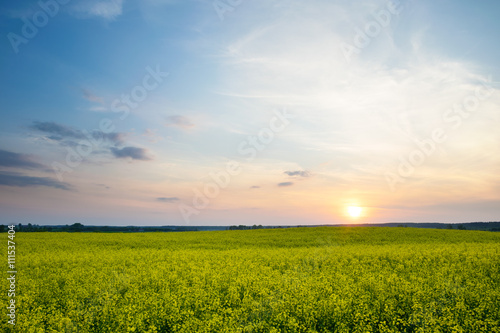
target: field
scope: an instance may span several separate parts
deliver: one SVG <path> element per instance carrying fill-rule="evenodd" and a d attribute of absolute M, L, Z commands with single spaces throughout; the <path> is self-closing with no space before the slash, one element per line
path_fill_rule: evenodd
<path fill-rule="evenodd" d="M 500 233 L 471 231 L 398 228 L 294 228 L 288 229 L 171 233 L 100 234 L 96 233 L 18 233 L 16 237 L 17 271 L 17 323 L 13 331 L 4 316 L 0 326 L 2 332 L 304 332 L 500 332 Z M 2 305 L 7 303 L 7 293 L 2 291 Z M 3 291 L 9 289 L 4 279 Z"/>

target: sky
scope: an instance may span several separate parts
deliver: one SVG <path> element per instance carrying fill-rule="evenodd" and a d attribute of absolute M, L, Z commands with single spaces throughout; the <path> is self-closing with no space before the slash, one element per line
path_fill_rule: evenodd
<path fill-rule="evenodd" d="M 0 224 L 171 225 L 288 225 L 405 222 L 467 222 L 500 220 L 500 43 L 499 1 L 403 0 L 399 1 L 293 0 L 29 0 L 0 3 Z"/>

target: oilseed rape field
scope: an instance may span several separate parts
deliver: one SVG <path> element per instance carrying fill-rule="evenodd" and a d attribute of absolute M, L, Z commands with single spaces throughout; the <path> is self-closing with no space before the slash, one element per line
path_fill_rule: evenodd
<path fill-rule="evenodd" d="M 0 325 L 0 332 L 150 332 L 396 332 L 500 332 L 500 233 L 475 231 L 399 228 L 362 228 L 324 227 L 320 228 L 303 228 L 171 233 L 17 233 L 16 238 L 17 273 L 16 298 L 16 326 L 9 325 L 6 315 Z M 7 304 L 7 292 L 2 292 L 2 304 Z M 8 290 L 8 281 L 4 278 L 3 291 Z"/>

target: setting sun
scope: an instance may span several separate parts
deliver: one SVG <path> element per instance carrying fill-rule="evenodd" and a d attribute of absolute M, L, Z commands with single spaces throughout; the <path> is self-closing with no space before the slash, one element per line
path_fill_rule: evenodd
<path fill-rule="evenodd" d="M 349 206 L 347 209 L 349 216 L 356 218 L 360 216 L 362 211 L 362 208 L 357 206 Z"/>

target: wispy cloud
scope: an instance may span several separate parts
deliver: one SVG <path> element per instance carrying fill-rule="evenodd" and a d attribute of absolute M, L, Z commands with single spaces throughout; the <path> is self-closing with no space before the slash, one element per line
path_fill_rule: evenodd
<path fill-rule="evenodd" d="M 278 187 L 288 187 L 294 185 L 294 183 L 292 182 L 280 182 L 282 183 L 278 183 Z"/>
<path fill-rule="evenodd" d="M 291 177 L 299 176 L 300 177 L 310 177 L 310 173 L 307 171 L 302 171 L 298 170 L 300 171 L 285 171 L 284 173 Z"/>
<path fill-rule="evenodd" d="M 130 147 L 118 148 L 113 147 L 110 149 L 113 155 L 117 158 L 130 158 L 136 160 L 142 160 L 144 161 L 153 159 L 149 156 L 147 149 L 143 148 L 136 147 L 132 147 L 128 146 Z"/>
<path fill-rule="evenodd" d="M 170 126 L 175 127 L 179 127 L 185 129 L 189 129 L 194 127 L 195 125 L 194 124 L 188 117 L 180 115 L 172 115 L 174 116 L 169 116 L 167 119 L 167 123 L 165 124 L 168 128 Z"/>
<path fill-rule="evenodd" d="M 33 169 L 39 169 L 41 170 L 46 168 L 45 166 L 35 161 L 33 157 L 29 155 L 21 154 L 3 150 L 0 150 L 0 166 L 16 168 Z"/>
<path fill-rule="evenodd" d="M 156 129 L 146 129 L 143 134 L 143 136 L 149 141 L 147 142 L 156 143 L 163 140 L 163 138 L 162 136 L 158 134 Z"/>
<path fill-rule="evenodd" d="M 158 201 L 168 203 L 172 203 L 176 202 L 180 200 L 178 197 L 160 197 L 155 199 Z"/>
<path fill-rule="evenodd" d="M 60 140 L 63 138 L 67 138 L 82 139 L 86 137 L 82 132 L 67 126 L 58 124 L 54 122 L 43 122 L 35 121 L 30 127 L 35 130 L 47 133 L 52 135 L 50 139 Z"/>
<path fill-rule="evenodd" d="M 46 187 L 50 187 L 63 190 L 72 191 L 73 187 L 67 183 L 58 181 L 54 179 L 46 177 L 37 177 L 27 176 L 17 173 L 4 172 L 0 172 L 0 185 L 10 186 L 17 187 L 37 187 L 41 186 Z"/>
<path fill-rule="evenodd" d="M 258 186 L 251 186 L 250 189 L 259 189 L 262 187 Z"/>
<path fill-rule="evenodd" d="M 346 3 L 320 1 L 304 4 L 292 0 L 285 16 L 280 9 L 269 8 L 268 19 L 261 18 L 248 28 L 233 27 L 239 32 L 220 54 L 221 63 L 227 71 L 222 70 L 220 86 L 215 89 L 240 101 L 252 101 L 252 105 L 262 106 L 286 104 L 291 105 L 300 119 L 281 138 L 283 146 L 294 147 L 281 153 L 284 158 L 292 158 L 308 168 L 314 168 L 324 162 L 324 156 L 329 156 L 336 161 L 323 171 L 347 181 L 354 181 L 350 174 L 366 177 L 373 183 L 378 181 L 387 169 L 397 168 L 399 158 L 415 149 L 415 141 L 427 139 L 435 128 L 442 127 L 451 135 L 450 122 L 442 120 L 447 111 L 477 89 L 483 89 L 480 82 L 488 82 L 480 66 L 433 53 L 425 45 L 415 51 L 407 47 L 408 41 L 397 40 L 398 31 L 409 39 L 418 32 L 399 24 L 408 17 L 415 2 L 405 2 L 401 15 L 392 18 L 391 24 L 364 49 L 357 58 L 348 63 L 339 46 L 344 42 L 353 42 L 356 26 L 363 28 L 372 18 L 371 14 L 384 6 L 385 1 Z M 494 130 L 490 119 L 498 119 L 498 112 L 492 100 L 481 105 L 481 111 L 470 116 L 468 121 L 484 122 L 481 126 L 469 126 L 470 135 L 448 141 L 446 147 L 450 152 L 449 159 L 456 158 L 465 139 L 479 151 L 484 151 Z M 292 169 L 285 174 L 295 179 L 305 179 L 312 175 Z M 440 172 L 442 166 L 430 158 L 425 167 Z M 495 156 L 482 161 L 484 168 L 493 165 Z"/>
<path fill-rule="evenodd" d="M 109 133 L 100 133 L 104 139 L 109 141 L 115 144 L 123 144 L 125 140 L 127 135 L 126 133 L 116 132 L 113 132 Z"/>
<path fill-rule="evenodd" d="M 118 132 L 105 133 L 98 131 L 93 131 L 92 134 L 85 134 L 84 132 L 65 125 L 54 123 L 56 122 L 43 122 L 35 121 L 29 128 L 45 133 L 49 134 L 48 138 L 52 140 L 59 141 L 66 139 L 88 139 L 88 136 L 92 135 L 95 139 L 103 139 L 109 142 L 109 143 L 118 145 L 123 143 L 127 134 Z"/>
<path fill-rule="evenodd" d="M 81 1 L 74 5 L 72 9 L 75 16 L 82 18 L 92 18 L 96 17 L 111 21 L 115 19 L 122 14 L 123 8 L 123 0 L 102 0 L 98 1 L 86 0 L 85 1 Z"/>
<path fill-rule="evenodd" d="M 90 91 L 86 89 L 82 89 L 83 97 L 89 101 L 91 102 L 100 103 L 104 103 L 104 102 L 103 98 L 98 96 L 94 94 Z"/>
<path fill-rule="evenodd" d="M 94 106 L 89 108 L 89 111 L 98 112 L 104 112 L 108 111 L 108 108 L 107 108 L 103 106 Z"/>

